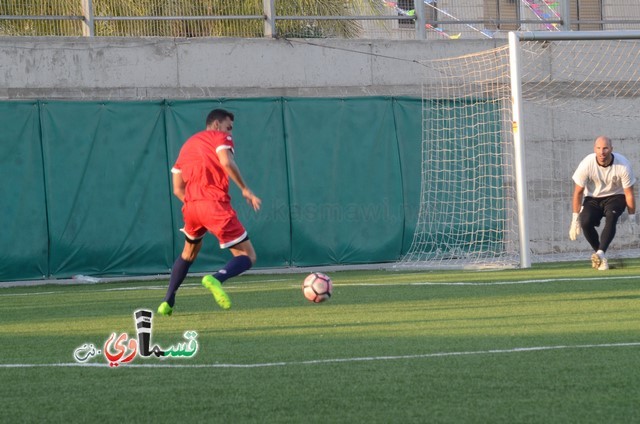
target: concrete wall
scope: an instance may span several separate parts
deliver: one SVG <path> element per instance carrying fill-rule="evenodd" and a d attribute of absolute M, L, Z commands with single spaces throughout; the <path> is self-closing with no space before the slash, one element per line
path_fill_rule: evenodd
<path fill-rule="evenodd" d="M 130 38 L 0 37 L 0 99 L 54 98 L 59 99 L 80 99 L 84 98 L 123 99 L 288 96 L 320 96 L 400 95 L 421 96 L 421 65 L 415 62 L 424 59 L 440 58 L 480 51 L 504 44 L 504 40 L 430 41 L 401 41 L 325 40 L 292 41 L 263 39 L 199 39 Z"/>

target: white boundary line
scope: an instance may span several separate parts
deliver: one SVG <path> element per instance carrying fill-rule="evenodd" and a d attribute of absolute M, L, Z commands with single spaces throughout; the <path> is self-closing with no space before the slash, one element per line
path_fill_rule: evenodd
<path fill-rule="evenodd" d="M 555 282 L 578 281 L 582 282 L 587 281 L 627 280 L 631 279 L 638 280 L 639 276 L 634 276 L 587 277 L 571 277 L 542 279 L 524 280 L 505 281 L 485 282 L 419 282 L 378 284 L 374 283 L 352 284 L 341 284 L 344 285 L 366 285 L 370 286 L 383 285 L 389 286 L 398 285 L 409 285 L 456 286 L 479 286 L 502 285 L 507 285 L 530 284 Z"/>
<path fill-rule="evenodd" d="M 91 284 L 114 282 L 137 281 L 145 281 L 164 280 L 169 281 L 170 273 L 166 274 L 161 274 L 137 276 L 137 275 L 110 277 L 95 277 L 82 275 L 78 275 L 71 278 L 57 278 L 30 280 L 24 280 L 0 282 L 0 288 L 19 287 L 50 285 L 68 285 Z M 246 271 L 243 275 L 272 275 L 276 276 L 286 274 L 303 274 L 313 272 L 356 271 L 361 270 L 386 270 L 389 263 L 380 263 L 376 264 L 344 265 L 334 265 L 311 267 L 292 267 L 270 268 L 257 268 Z M 202 277 L 206 275 L 211 274 L 215 271 L 200 273 L 189 273 L 187 277 Z"/>
<path fill-rule="evenodd" d="M 167 284 L 159 286 L 137 286 L 127 287 L 107 288 L 81 291 L 80 287 L 85 288 L 85 286 L 74 286 L 74 293 L 92 293 L 111 292 L 124 291 L 147 290 L 160 290 L 167 291 L 168 282 Z M 0 297 L 25 296 L 55 294 L 63 294 L 67 292 L 59 291 L 31 292 L 23 293 L 2 293 L 0 287 Z M 254 283 L 258 282 L 262 283 L 290 281 L 287 279 L 273 279 L 271 280 L 249 281 L 241 283 L 235 285 L 231 284 L 225 284 L 225 288 L 229 288 L 233 289 L 240 288 L 245 288 L 244 283 Z M 195 283 L 186 283 L 181 285 L 181 288 L 195 288 L 202 287 L 201 284 Z"/>
<path fill-rule="evenodd" d="M 185 369 L 192 368 L 260 368 L 305 365 L 312 365 L 332 363 L 347 363 L 377 361 L 423 359 L 445 357 L 502 354 L 559 350 L 629 347 L 635 347 L 640 346 L 640 342 L 629 342 L 625 343 L 590 344 L 582 345 L 568 345 L 525 347 L 506 349 L 496 349 L 480 351 L 441 352 L 436 353 L 390 356 L 381 356 L 325 359 L 283 362 L 272 362 L 248 364 L 226 364 L 222 363 L 206 364 L 127 364 L 122 368 L 181 368 Z M 108 367 L 108 363 L 53 363 L 51 364 L 0 364 L 0 368 L 31 368 L 54 367 L 97 367 L 101 368 Z"/>
<path fill-rule="evenodd" d="M 553 283 L 557 282 L 578 281 L 582 282 L 591 281 L 626 280 L 638 280 L 638 276 L 604 276 L 600 277 L 553 278 L 545 279 L 523 280 L 486 282 L 431 282 L 427 281 L 421 282 L 374 283 L 334 283 L 335 287 L 359 286 L 366 287 L 413 286 L 486 286 L 509 285 Z M 166 290 L 166 285 L 160 286 L 141 286 L 109 288 L 90 290 L 85 291 L 94 293 L 120 291 L 145 290 Z M 259 283 L 280 282 L 289 281 L 289 279 L 272 279 L 268 280 L 256 280 L 233 284 L 225 285 L 225 287 L 231 289 L 244 288 L 245 283 Z M 52 294 L 59 294 L 64 292 L 56 291 L 35 292 L 27 293 L 2 293 L 0 288 L 0 297 L 41 295 Z M 188 283 L 181 286 L 183 288 L 187 288 L 200 287 L 200 284 L 194 283 Z M 301 284 L 292 284 L 291 287 L 299 287 Z M 81 291 L 73 291 L 77 294 Z"/>

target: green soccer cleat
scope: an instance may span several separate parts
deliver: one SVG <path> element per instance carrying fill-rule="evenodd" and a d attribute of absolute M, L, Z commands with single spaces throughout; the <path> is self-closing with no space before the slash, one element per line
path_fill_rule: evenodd
<path fill-rule="evenodd" d="M 158 308 L 157 313 L 163 316 L 171 316 L 173 310 L 171 306 L 165 301 L 166 302 L 162 302 Z"/>
<path fill-rule="evenodd" d="M 231 301 L 229 297 L 226 293 L 222 288 L 221 283 L 215 278 L 211 275 L 206 275 L 202 280 L 202 285 L 208 289 L 212 294 L 217 304 L 223 309 L 227 309 L 231 308 Z"/>

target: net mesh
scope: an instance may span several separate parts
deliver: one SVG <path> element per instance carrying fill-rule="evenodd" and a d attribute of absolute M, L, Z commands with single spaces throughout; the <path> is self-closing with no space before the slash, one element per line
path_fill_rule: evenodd
<path fill-rule="evenodd" d="M 510 121 L 508 74 L 508 50 L 503 48 L 449 59 L 424 62 L 425 78 L 422 91 L 423 107 L 422 173 L 420 210 L 412 245 L 400 264 L 406 266 L 432 266 L 440 268 L 466 266 L 507 266 L 517 261 L 517 238 L 514 225 L 516 215 L 512 139 L 505 124 Z"/>
<path fill-rule="evenodd" d="M 424 61 L 423 108 L 423 158 L 421 204 L 412 245 L 397 267 L 506 267 L 519 265 L 518 212 L 516 197 L 508 45 L 476 54 L 442 60 Z M 525 164 L 531 257 L 533 262 L 588 259 L 592 250 L 584 238 L 571 242 L 568 237 L 573 189 L 572 175 L 579 161 L 593 150 L 593 143 L 597 135 L 607 135 L 613 139 L 614 150 L 624 154 L 633 163 L 639 163 L 640 149 L 634 143 L 637 135 L 634 126 L 640 112 L 640 40 L 534 41 L 521 43 L 521 69 L 523 104 L 522 132 L 525 143 Z M 618 225 L 618 232 L 608 252 L 609 261 L 638 255 L 640 244 L 638 236 L 627 231 L 624 217 Z"/>

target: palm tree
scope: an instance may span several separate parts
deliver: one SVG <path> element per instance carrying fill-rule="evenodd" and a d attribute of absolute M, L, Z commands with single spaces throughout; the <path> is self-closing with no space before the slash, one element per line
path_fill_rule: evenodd
<path fill-rule="evenodd" d="M 112 21 L 96 20 L 95 34 L 101 36 L 235 37 L 264 37 L 264 23 L 262 19 L 193 19 L 193 17 L 220 16 L 261 16 L 263 12 L 263 0 L 93 0 L 94 17 L 153 17 L 185 16 L 192 19 L 173 20 L 151 19 Z M 329 37 L 352 38 L 362 33 L 362 25 L 356 20 L 332 20 L 314 19 L 313 16 L 354 16 L 380 14 L 384 12 L 385 6 L 383 0 L 275 0 L 276 16 L 311 16 L 307 19 L 278 20 L 276 24 L 277 35 L 287 37 Z M 0 35 L 82 35 L 78 21 L 35 20 L 0 20 Z M 3 0 L 0 6 L 0 15 L 58 15 L 81 16 L 80 0 L 53 0 L 45 2 L 33 0 L 28 4 L 23 0 Z"/>
<path fill-rule="evenodd" d="M 339 0 L 298 0 L 294 1 L 277 1 L 276 6 L 276 15 L 281 16 L 347 16 L 378 15 L 383 13 L 385 8 L 384 2 L 380 0 L 353 0 L 349 1 Z M 285 37 L 313 38 L 317 37 L 324 38 L 328 37 L 351 38 L 357 37 L 363 32 L 360 22 L 353 20 L 286 20 L 278 21 L 276 25 L 278 35 Z"/>

